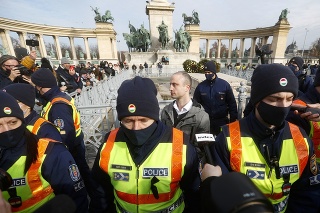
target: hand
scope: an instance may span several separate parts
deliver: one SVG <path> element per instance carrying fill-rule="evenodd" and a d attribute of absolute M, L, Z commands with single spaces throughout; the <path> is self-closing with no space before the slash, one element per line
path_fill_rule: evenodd
<path fill-rule="evenodd" d="M 203 181 L 207 178 L 211 176 L 215 176 L 218 177 L 222 175 L 221 167 L 219 166 L 214 166 L 209 164 L 205 164 L 202 170 L 201 176 L 201 180 Z"/>
<path fill-rule="evenodd" d="M 320 120 L 320 115 L 318 113 L 312 114 L 312 112 L 304 112 L 306 113 L 301 113 L 300 116 L 302 118 L 304 118 L 310 121 L 319 122 Z M 320 104 L 318 103 L 316 104 L 307 104 L 307 107 L 313 108 L 320 109 Z M 299 113 L 295 111 L 294 113 L 296 114 L 300 114 Z"/>
<path fill-rule="evenodd" d="M 32 50 L 29 55 L 31 59 L 36 60 L 37 56 L 37 54 L 36 50 Z"/>
<path fill-rule="evenodd" d="M 65 92 L 67 89 L 67 87 L 65 86 L 61 86 L 60 89 L 60 91 Z"/>
<path fill-rule="evenodd" d="M 13 212 L 11 211 L 11 207 L 9 203 L 3 198 L 2 192 L 0 189 L 0 212 L 3 213 L 9 213 Z"/>
<path fill-rule="evenodd" d="M 34 87 L 35 87 L 35 83 L 34 85 L 31 80 L 31 76 L 22 75 L 22 79 L 27 82 Z"/>
<path fill-rule="evenodd" d="M 21 74 L 20 75 L 20 70 L 15 67 L 13 69 L 12 67 L 9 77 L 11 81 L 14 81 L 16 77 L 20 76 Z"/>
<path fill-rule="evenodd" d="M 76 90 L 77 93 L 81 93 L 82 90 L 79 88 L 77 89 Z"/>

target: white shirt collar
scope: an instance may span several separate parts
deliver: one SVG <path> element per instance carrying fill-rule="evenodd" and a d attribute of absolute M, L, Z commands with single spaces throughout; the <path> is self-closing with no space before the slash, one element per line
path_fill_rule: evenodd
<path fill-rule="evenodd" d="M 189 111 L 192 107 L 193 103 L 191 99 L 190 100 L 181 110 L 181 112 L 179 109 L 177 105 L 176 100 L 173 105 L 173 106 L 176 111 L 178 115 L 183 114 Z"/>

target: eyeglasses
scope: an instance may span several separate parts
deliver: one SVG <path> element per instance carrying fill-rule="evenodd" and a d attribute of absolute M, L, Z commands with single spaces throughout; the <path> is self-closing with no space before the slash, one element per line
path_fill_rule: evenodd
<path fill-rule="evenodd" d="M 18 66 L 16 65 L 9 65 L 3 64 L 5 67 L 12 68 Z"/>

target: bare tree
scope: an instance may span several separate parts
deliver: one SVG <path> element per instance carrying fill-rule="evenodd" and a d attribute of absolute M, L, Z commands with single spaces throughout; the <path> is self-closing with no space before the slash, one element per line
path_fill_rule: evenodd
<path fill-rule="evenodd" d="M 317 40 L 313 42 L 310 50 L 310 56 L 318 58 L 320 61 L 320 38 L 317 39 Z"/>

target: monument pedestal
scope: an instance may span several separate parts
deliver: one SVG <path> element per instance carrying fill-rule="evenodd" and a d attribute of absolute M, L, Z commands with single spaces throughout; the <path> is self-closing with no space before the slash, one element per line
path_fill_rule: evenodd
<path fill-rule="evenodd" d="M 198 62 L 200 59 L 200 53 L 180 52 L 175 52 L 171 50 L 159 50 L 156 52 L 135 52 L 127 53 L 125 57 L 126 57 L 127 61 L 131 67 L 134 63 L 137 66 L 141 64 L 143 65 L 146 61 L 148 63 L 149 67 L 152 66 L 157 66 L 157 62 L 162 62 L 162 57 L 168 57 L 169 59 L 169 64 L 164 66 L 172 68 L 181 69 L 183 68 L 183 62 L 187 60 L 187 59 L 194 60 Z"/>

